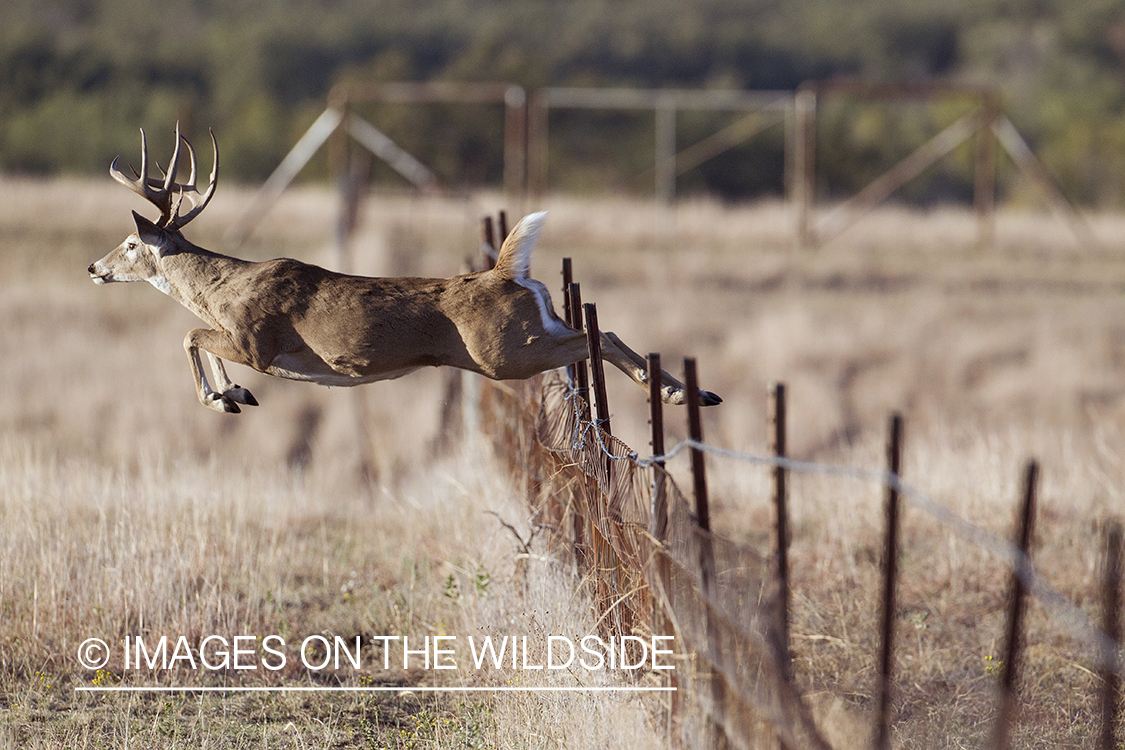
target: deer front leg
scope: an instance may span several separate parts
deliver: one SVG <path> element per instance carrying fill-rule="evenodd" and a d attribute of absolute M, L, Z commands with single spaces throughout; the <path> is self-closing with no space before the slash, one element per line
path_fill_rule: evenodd
<path fill-rule="evenodd" d="M 626 345 L 615 333 L 603 331 L 601 336 L 602 352 L 603 358 L 622 371 L 642 387 L 648 388 L 648 378 L 647 361 Z M 684 384 L 662 369 L 661 374 L 661 399 L 667 404 L 684 404 L 686 399 L 686 389 Z M 720 404 L 722 400 L 718 395 L 701 389 L 699 393 L 700 405 L 707 406 Z"/>
<path fill-rule="evenodd" d="M 257 406 L 259 404 L 249 390 L 232 382 L 227 374 L 222 360 L 212 352 L 205 349 L 209 361 L 216 380 L 216 390 L 236 403 L 253 406 Z"/>
<path fill-rule="evenodd" d="M 226 333 L 208 329 L 194 329 L 187 334 L 184 341 L 184 346 L 189 359 L 200 402 L 209 408 L 226 413 L 237 413 L 241 411 L 238 404 L 257 405 L 256 401 L 248 391 L 231 383 L 218 357 L 224 355 L 233 359 L 236 353 Z M 204 372 L 199 354 L 201 348 L 208 354 L 220 391 L 212 389 Z"/>

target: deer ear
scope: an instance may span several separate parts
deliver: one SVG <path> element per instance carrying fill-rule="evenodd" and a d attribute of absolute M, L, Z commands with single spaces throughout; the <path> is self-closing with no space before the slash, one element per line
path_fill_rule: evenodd
<path fill-rule="evenodd" d="M 137 213 L 133 210 L 132 214 L 138 235 L 144 243 L 155 251 L 158 257 L 162 256 L 166 249 L 172 248 L 172 243 L 167 231 Z"/>

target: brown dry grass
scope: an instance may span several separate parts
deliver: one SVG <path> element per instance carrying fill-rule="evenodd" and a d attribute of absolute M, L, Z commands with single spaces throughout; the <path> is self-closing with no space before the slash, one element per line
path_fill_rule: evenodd
<path fill-rule="evenodd" d="M 205 635 L 281 634 L 292 644 L 313 633 L 343 636 L 587 632 L 593 625 L 567 571 L 547 559 L 518 560 L 519 547 L 499 517 L 529 538 L 525 505 L 477 446 L 434 460 L 428 448 L 436 436 L 443 380 L 433 371 L 368 392 L 316 388 L 238 373 L 264 405 L 228 420 L 198 407 L 180 343 L 193 318 L 145 285 L 117 286 L 109 295 L 90 284 L 84 268 L 128 232 L 128 203 L 95 185 L 2 181 L 0 233 L 2 271 L 0 357 L 6 388 L 0 403 L 0 747 L 415 747 L 556 746 L 588 747 L 652 745 L 657 728 L 651 700 L 581 696 L 503 695 L 470 700 L 432 694 L 96 696 L 76 692 L 77 686 L 152 683 L 123 673 L 119 655 L 101 675 L 77 667 L 78 643 L 93 635 L 114 643 L 128 633 L 185 635 L 194 642 Z M 246 254 L 318 257 L 331 230 L 331 200 L 313 191 L 288 203 L 265 237 L 277 240 L 270 252 L 252 246 Z M 330 676 L 349 686 L 427 684 L 445 675 L 370 669 Z M 397 243 L 428 242 L 426 214 L 442 216 L 438 206 L 386 228 Z M 292 659 L 283 674 L 234 675 L 239 684 L 317 684 Z M 224 684 L 233 677 L 199 670 L 149 679 L 178 684 Z M 214 246 L 219 241 L 201 219 L 199 241 Z"/>
<path fill-rule="evenodd" d="M 217 416 L 196 403 L 180 341 L 195 319 L 146 285 L 93 287 L 84 268 L 125 236 L 135 198 L 103 181 L 58 183 L 1 180 L 0 190 L 0 375 L 0 670 L 0 745 L 195 746 L 645 746 L 662 737 L 656 701 L 576 697 L 462 701 L 413 697 L 90 698 L 72 691 L 93 678 L 75 667 L 72 651 L 84 636 L 143 627 L 174 633 L 291 628 L 293 633 L 583 631 L 590 614 L 564 571 L 541 559 L 518 575 L 514 541 L 488 509 L 528 532 L 522 503 L 487 460 L 472 452 L 438 460 L 429 456 L 441 399 L 441 377 L 433 371 L 353 391 L 282 382 L 234 367 L 263 405 L 236 417 Z M 782 207 L 688 204 L 671 211 L 626 202 L 555 200 L 533 269 L 554 289 L 559 257 L 571 255 L 587 301 L 599 302 L 599 318 L 641 352 L 660 348 L 671 368 L 684 353 L 699 356 L 704 383 L 728 400 L 705 417 L 708 440 L 740 450 L 762 450 L 766 384 L 781 379 L 791 386 L 791 441 L 797 456 L 878 467 L 887 410 L 907 414 L 906 476 L 949 508 L 1008 537 L 1021 463 L 1034 454 L 1045 464 L 1037 555 L 1049 582 L 1092 613 L 1099 524 L 1123 510 L 1122 421 L 1125 411 L 1125 256 L 1119 217 L 1098 218 L 1095 227 L 1107 248 L 1079 248 L 1049 216 L 1003 216 L 995 250 L 974 248 L 972 217 L 956 212 L 883 211 L 821 250 L 799 253 L 790 246 L 790 217 Z M 1006 583 L 1000 563 L 908 509 L 900 604 L 898 742 L 905 748 L 979 745 L 989 734 Z M 798 678 L 844 747 L 861 741 L 873 687 L 880 494 L 876 487 L 803 477 L 794 481 L 794 641 Z M 476 221 L 500 199 L 487 196 L 464 202 L 382 198 L 371 201 L 354 248 L 359 272 L 450 274 L 475 247 Z M 1093 723 L 1089 650 L 1040 607 L 1032 606 L 1020 746 L 1090 746 Z M 284 255 L 330 264 L 334 199 L 322 190 L 290 194 L 242 254 L 255 259 Z M 717 530 L 766 549 L 770 519 L 762 470 L 711 460 Z M 611 372 L 615 430 L 639 450 L 647 445 L 642 393 Z M 188 234 L 215 250 L 247 192 L 226 188 Z M 670 412 L 672 438 L 684 432 Z"/>

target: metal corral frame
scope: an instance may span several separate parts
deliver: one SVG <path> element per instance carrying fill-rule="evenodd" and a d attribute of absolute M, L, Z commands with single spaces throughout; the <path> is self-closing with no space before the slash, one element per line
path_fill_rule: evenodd
<path fill-rule="evenodd" d="M 531 195 L 544 196 L 548 189 L 548 121 L 551 110 L 566 109 L 653 111 L 655 119 L 655 160 L 653 169 L 656 195 L 662 202 L 671 203 L 674 199 L 676 177 L 779 122 L 790 120 L 793 109 L 793 93 L 789 91 L 768 91 L 596 88 L 545 88 L 534 92 L 530 100 L 528 130 L 529 184 Z M 681 110 L 728 111 L 748 113 L 732 124 L 678 154 L 676 147 L 676 115 Z M 773 116 L 761 119 L 762 114 Z"/>
<path fill-rule="evenodd" d="M 806 248 L 830 241 L 907 182 L 971 138 L 976 138 L 974 204 L 978 219 L 978 245 L 986 248 L 994 243 L 997 143 L 1003 148 L 1023 174 L 1037 186 L 1054 212 L 1069 225 L 1080 244 L 1096 247 L 1100 244 L 1083 217 L 1063 194 L 1011 122 L 1001 113 L 999 93 L 994 87 L 944 82 L 878 83 L 846 79 L 802 83 L 796 92 L 692 89 L 543 88 L 530 93 L 516 84 L 451 82 L 341 83 L 331 89 L 326 109 L 258 193 L 244 220 L 230 230 L 235 246 L 245 239 L 254 223 L 325 140 L 330 141 L 333 174 L 343 176 L 347 163 L 347 139 L 350 135 L 422 191 L 439 187 L 435 174 L 349 108 L 362 103 L 403 104 L 494 104 L 504 106 L 504 192 L 517 206 L 528 196 L 543 198 L 549 190 L 548 140 L 550 111 L 558 109 L 652 111 L 655 119 L 654 189 L 658 199 L 668 204 L 674 201 L 677 177 L 779 123 L 785 123 L 785 186 L 788 203 L 793 207 L 797 245 Z M 927 101 L 957 98 L 976 103 L 974 108 L 850 198 L 817 217 L 816 192 L 817 109 L 828 96 L 887 101 Z M 706 138 L 677 152 L 676 135 L 677 113 L 682 110 L 740 112 L 744 115 Z"/>
<path fill-rule="evenodd" d="M 810 246 L 829 239 L 846 229 L 856 218 L 887 198 L 894 191 L 971 137 L 977 137 L 974 170 L 974 205 L 978 220 L 978 237 L 982 246 L 991 244 L 993 236 L 996 163 L 995 139 L 981 136 L 991 130 L 999 117 L 999 95 L 995 87 L 939 82 L 895 83 L 875 83 L 849 79 L 802 83 L 795 96 L 795 120 L 793 172 L 798 241 L 801 246 Z M 870 100 L 895 101 L 931 101 L 945 99 L 964 99 L 977 104 L 974 110 L 938 134 L 836 209 L 817 224 L 815 215 L 816 189 L 816 118 L 819 101 L 831 96 Z"/>
<path fill-rule="evenodd" d="M 525 194 L 527 185 L 527 94 L 521 86 L 509 83 L 415 82 L 376 83 L 339 83 L 331 89 L 328 98 L 329 108 L 347 113 L 349 105 L 365 103 L 386 104 L 497 104 L 504 106 L 504 193 L 514 198 Z M 343 132 L 338 130 L 339 136 L 333 140 L 332 151 L 333 164 L 338 167 L 343 164 L 345 159 Z"/>
<path fill-rule="evenodd" d="M 798 246 L 807 247 L 830 241 L 895 191 L 969 139 L 975 137 L 974 178 L 974 205 L 978 223 L 978 246 L 991 247 L 995 238 L 995 203 L 998 143 L 1019 169 L 1039 189 L 1053 212 L 1069 225 L 1076 239 L 1083 245 L 1096 247 L 1100 244 L 1085 220 L 1064 194 L 1008 118 L 1002 114 L 1000 92 L 993 86 L 946 82 L 881 83 L 849 79 L 804 82 L 796 91 L 793 143 L 792 199 L 795 204 Z M 819 102 L 829 97 L 850 97 L 854 99 L 907 102 L 961 99 L 976 103 L 974 109 L 947 127 L 856 194 L 818 220 L 816 216 L 816 117 Z"/>

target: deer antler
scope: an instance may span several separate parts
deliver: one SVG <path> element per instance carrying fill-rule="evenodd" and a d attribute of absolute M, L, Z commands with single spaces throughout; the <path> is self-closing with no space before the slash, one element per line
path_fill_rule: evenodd
<path fill-rule="evenodd" d="M 217 174 L 219 166 L 217 143 L 213 131 L 209 130 L 215 155 L 208 188 L 201 194 L 197 187 L 197 162 L 196 153 L 191 143 L 180 134 L 178 122 L 176 128 L 176 142 L 167 173 L 163 174 L 163 180 L 149 177 L 148 164 L 147 137 L 141 128 L 142 155 L 140 172 L 129 166 L 136 178 L 130 178 L 116 166 L 120 157 L 115 158 L 110 167 L 110 175 L 117 181 L 155 205 L 162 213 L 156 225 L 172 230 L 178 230 L 199 215 L 213 197 L 217 183 Z M 184 183 L 175 183 L 181 140 L 186 146 L 189 154 L 190 170 L 188 181 Z M 193 207 L 184 215 L 178 215 L 185 196 Z"/>
<path fill-rule="evenodd" d="M 190 170 L 188 182 L 177 185 L 179 194 L 174 207 L 172 218 L 167 227 L 171 229 L 177 229 L 181 228 L 201 213 L 213 197 L 217 184 L 217 176 L 219 164 L 217 141 L 213 132 L 210 128 L 208 132 L 212 141 L 214 157 L 213 167 L 209 177 L 209 184 L 205 192 L 201 193 L 196 186 L 197 164 L 195 149 L 189 141 L 178 134 L 177 124 L 177 148 L 181 139 L 187 147 L 190 161 Z M 180 217 L 179 209 L 184 197 L 188 198 L 193 208 L 186 214 Z"/>

